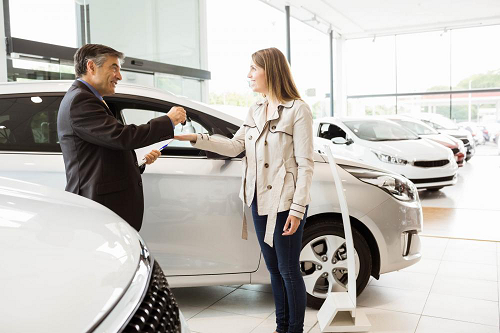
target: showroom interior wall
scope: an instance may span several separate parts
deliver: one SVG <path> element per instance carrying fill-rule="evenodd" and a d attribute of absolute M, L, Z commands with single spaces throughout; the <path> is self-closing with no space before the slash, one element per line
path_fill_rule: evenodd
<path fill-rule="evenodd" d="M 34 0 L 3 0 L 10 5 L 9 18 L 13 38 L 46 43 L 69 48 L 77 48 L 83 42 L 105 44 L 124 52 L 127 57 L 137 61 L 130 63 L 126 62 L 123 67 L 124 81 L 166 89 L 176 94 L 203 101 L 207 98 L 207 84 L 210 74 L 207 70 L 206 49 L 206 9 L 205 0 L 188 0 L 184 1 L 164 0 L 132 1 L 114 0 L 107 1 L 85 0 L 70 1 L 64 0 L 50 0 L 41 2 Z M 21 55 L 14 53 L 9 59 L 12 69 L 46 72 L 44 76 L 31 73 L 29 79 L 66 78 L 73 74 L 72 63 L 66 59 L 60 59 L 55 55 L 51 57 Z M 19 80 L 14 75 L 10 75 L 10 80 Z M 53 73 L 59 72 L 59 77 Z M 40 12 L 45 13 L 42 18 Z"/>
<path fill-rule="evenodd" d="M 492 26 L 447 30 L 347 40 L 344 54 L 346 75 L 347 106 L 346 115 L 366 115 L 395 114 L 423 112 L 439 113 L 457 121 L 500 121 L 500 67 L 499 46 L 495 41 L 500 33 L 500 25 Z"/>

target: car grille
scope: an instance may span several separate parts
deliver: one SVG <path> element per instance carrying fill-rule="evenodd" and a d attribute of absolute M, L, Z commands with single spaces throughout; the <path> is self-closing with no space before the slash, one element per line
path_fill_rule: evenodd
<path fill-rule="evenodd" d="M 447 177 L 436 178 L 420 179 L 409 179 L 415 184 L 434 183 L 440 182 L 449 181 L 453 180 L 455 176 L 451 176 Z"/>
<path fill-rule="evenodd" d="M 452 151 L 455 156 L 457 153 L 459 153 L 459 149 L 457 148 L 453 148 Z"/>
<path fill-rule="evenodd" d="M 155 262 L 148 290 L 141 304 L 123 332 L 129 333 L 130 332 L 144 332 L 181 333 L 181 328 L 178 305 L 169 287 L 165 276 L 160 266 Z"/>
<path fill-rule="evenodd" d="M 449 160 L 437 160 L 433 161 L 417 161 L 413 162 L 413 165 L 417 167 L 423 167 L 427 168 L 434 167 L 439 167 L 447 165 L 449 162 Z"/>

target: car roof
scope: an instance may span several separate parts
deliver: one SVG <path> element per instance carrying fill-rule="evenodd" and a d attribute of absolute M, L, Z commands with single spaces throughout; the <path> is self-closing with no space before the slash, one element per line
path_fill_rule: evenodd
<path fill-rule="evenodd" d="M 243 122 L 240 117 L 234 116 L 229 113 L 218 110 L 205 104 L 196 102 L 185 97 L 179 96 L 166 91 L 155 88 L 126 83 L 119 83 L 116 88 L 116 94 L 133 95 L 166 101 L 177 105 L 181 105 L 193 109 L 198 110 L 221 119 L 240 126 Z M 72 80 L 33 80 L 35 81 L 17 82 L 12 82 L 0 83 L 0 98 L 2 95 L 19 94 L 54 93 L 65 93 L 74 81 Z"/>

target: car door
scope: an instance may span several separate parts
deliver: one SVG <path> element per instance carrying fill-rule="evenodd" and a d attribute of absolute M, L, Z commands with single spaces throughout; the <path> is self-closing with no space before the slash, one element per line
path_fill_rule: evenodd
<path fill-rule="evenodd" d="M 168 275 L 193 275 L 253 272 L 258 268 L 260 257 L 260 250 L 252 223 L 248 223 L 249 231 L 248 241 L 241 239 L 243 211 L 243 205 L 238 196 L 241 184 L 242 168 L 241 158 L 226 158 L 213 154 L 207 157 L 207 153 L 193 147 L 188 142 L 172 141 L 155 163 L 148 165 L 142 176 L 145 205 L 143 225 L 140 233 L 147 243 L 155 258 L 161 265 Z M 172 105 L 166 102 L 141 100 L 117 96 L 107 100 L 111 108 L 120 115 L 126 124 L 142 124 L 155 117 L 165 115 Z M 189 120 L 185 125 L 180 124 L 175 127 L 175 134 L 186 132 L 197 132 L 230 136 L 238 127 L 196 110 L 186 108 Z M 165 142 L 160 143 L 136 150 L 139 161 L 148 151 L 161 147 Z M 251 213 L 247 207 L 246 212 L 246 219 L 251 221 Z"/>

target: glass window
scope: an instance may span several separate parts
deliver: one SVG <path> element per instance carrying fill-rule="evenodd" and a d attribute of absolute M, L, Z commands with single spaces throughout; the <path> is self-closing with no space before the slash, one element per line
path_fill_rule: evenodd
<path fill-rule="evenodd" d="M 200 53 L 200 24 L 199 0 L 157 0 L 147 1 L 125 0 L 86 0 L 89 5 L 90 39 L 92 43 L 99 43 L 108 45 L 122 52 L 127 56 L 193 68 L 201 68 Z"/>
<path fill-rule="evenodd" d="M 8 98 L 0 99 L 0 150 L 33 151 L 60 152 L 60 148 L 57 133 L 57 113 L 62 97 L 36 96 L 32 97 L 14 98 Z"/>
<path fill-rule="evenodd" d="M 399 35 L 396 37 L 397 63 L 397 92 L 400 93 L 449 90 L 450 82 L 450 32 L 435 32 L 411 34 Z"/>
<path fill-rule="evenodd" d="M 390 96 L 388 97 L 371 97 L 359 98 L 348 98 L 348 106 L 347 115 L 350 116 L 380 115 L 391 115 L 396 114 L 396 96 Z"/>
<path fill-rule="evenodd" d="M 291 70 L 297 87 L 302 98 L 311 108 L 314 118 L 329 116 L 330 106 L 329 98 L 330 84 L 329 36 L 294 18 L 291 18 Z"/>
<path fill-rule="evenodd" d="M 391 93 L 395 93 L 396 89 L 396 78 L 395 39 L 394 35 L 389 37 L 379 37 L 372 39 L 355 39 L 346 41 L 344 57 L 345 65 L 346 89 L 347 95 L 357 95 Z"/>
<path fill-rule="evenodd" d="M 13 37 L 53 44 L 71 47 L 77 47 L 77 26 L 76 7 L 79 6 L 75 1 L 61 0 L 10 0 L 9 2 L 11 33 Z"/>
<path fill-rule="evenodd" d="M 488 88 L 500 88 L 500 47 L 499 43 L 495 42 L 500 34 L 500 25 L 483 27 L 451 30 L 451 46 L 452 50 L 451 59 L 451 85 L 453 90 L 462 90 Z"/>
<path fill-rule="evenodd" d="M 201 101 L 202 96 L 201 93 L 201 81 L 199 80 L 183 78 L 183 77 L 172 75 L 167 74 L 155 73 L 155 87 L 162 90 L 197 101 Z"/>
<path fill-rule="evenodd" d="M 399 124 L 409 130 L 410 130 L 418 135 L 427 135 L 440 134 L 435 129 L 423 123 L 421 123 L 414 121 L 408 121 L 400 119 L 390 119 L 393 121 Z"/>

